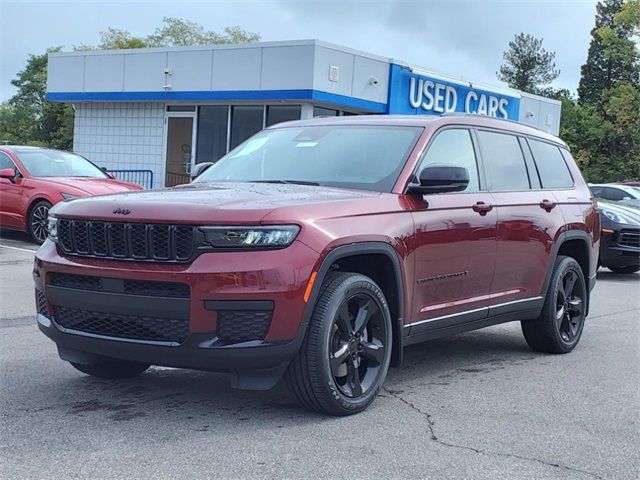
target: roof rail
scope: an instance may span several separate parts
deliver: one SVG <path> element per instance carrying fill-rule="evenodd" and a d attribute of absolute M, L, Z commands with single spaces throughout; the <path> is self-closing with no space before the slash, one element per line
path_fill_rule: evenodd
<path fill-rule="evenodd" d="M 475 117 L 482 117 L 487 118 L 513 123 L 531 128 L 542 132 L 547 134 L 554 135 L 538 127 L 526 124 L 519 121 L 513 119 L 494 117 L 472 113 L 462 112 L 445 112 L 440 114 L 440 116 L 445 117 L 455 117 L 457 116 L 466 117 L 470 116 Z"/>

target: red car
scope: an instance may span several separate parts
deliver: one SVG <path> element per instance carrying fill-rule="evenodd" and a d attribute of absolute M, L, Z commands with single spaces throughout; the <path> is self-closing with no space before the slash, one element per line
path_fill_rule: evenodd
<path fill-rule="evenodd" d="M 138 185 L 117 180 L 83 157 L 69 152 L 28 146 L 0 146 L 0 227 L 5 228 L 26 231 L 35 242 L 42 243 L 47 237 L 47 220 L 49 209 L 58 202 L 83 197 L 143 189 Z"/>
<path fill-rule="evenodd" d="M 521 321 L 525 340 L 536 351 L 567 354 L 577 346 L 589 308 L 590 293 L 596 278 L 600 225 L 594 200 L 564 142 L 548 134 L 513 122 L 473 116 L 417 117 L 387 116 L 352 116 L 285 123 L 262 131 L 208 168 L 192 184 L 170 189 L 84 199 L 58 204 L 50 214 L 50 238 L 37 252 L 34 272 L 39 328 L 57 344 L 60 356 L 80 371 L 103 378 L 133 377 L 153 365 L 231 372 L 232 384 L 239 388 L 268 389 L 283 377 L 300 404 L 333 415 L 346 415 L 363 410 L 375 399 L 390 366 L 402 364 L 403 346 L 504 322 Z"/>

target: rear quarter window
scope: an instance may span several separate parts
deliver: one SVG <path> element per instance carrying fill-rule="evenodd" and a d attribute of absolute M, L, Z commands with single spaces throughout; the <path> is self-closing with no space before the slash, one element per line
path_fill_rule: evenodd
<path fill-rule="evenodd" d="M 572 187 L 574 183 L 563 156 L 559 147 L 545 142 L 529 139 L 528 141 L 537 169 L 543 189 L 553 189 L 568 188 Z"/>

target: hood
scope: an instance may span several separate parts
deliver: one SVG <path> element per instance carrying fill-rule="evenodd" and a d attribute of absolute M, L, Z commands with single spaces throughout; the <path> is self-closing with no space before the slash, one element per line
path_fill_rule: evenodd
<path fill-rule="evenodd" d="M 634 223 L 627 225 L 631 226 L 640 226 L 640 210 L 617 202 L 613 202 L 598 200 L 598 209 L 602 212 L 606 211 L 623 216 L 629 220 L 633 221 Z M 612 222 L 607 216 L 601 216 L 603 224 L 606 222 L 610 223 Z M 615 223 L 618 225 L 626 225 L 628 224 L 621 224 Z"/>
<path fill-rule="evenodd" d="M 305 185 L 257 183 L 198 183 L 161 190 L 152 190 L 78 199 L 71 202 L 63 202 L 56 205 L 51 213 L 59 216 L 73 218 L 92 218 L 106 220 L 208 224 L 219 224 L 232 222 L 234 224 L 258 224 L 270 213 L 279 209 L 296 212 L 293 216 L 303 220 L 310 207 L 321 208 L 325 216 L 329 216 L 332 212 L 346 208 L 349 203 L 359 204 L 361 209 L 383 194 L 371 192 Z M 120 213 L 113 213 L 118 209 L 122 209 Z"/>
<path fill-rule="evenodd" d="M 89 196 L 100 195 L 123 192 L 142 189 L 139 185 L 109 178 L 79 177 L 38 177 L 33 179 L 51 185 L 56 185 L 62 191 L 74 194 Z"/>
<path fill-rule="evenodd" d="M 629 208 L 640 209 L 640 199 L 628 199 L 626 200 L 622 200 L 619 202 L 621 205 Z"/>

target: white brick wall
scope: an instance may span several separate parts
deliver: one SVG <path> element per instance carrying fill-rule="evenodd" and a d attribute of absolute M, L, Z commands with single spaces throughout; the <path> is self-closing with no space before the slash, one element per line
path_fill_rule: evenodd
<path fill-rule="evenodd" d="M 162 187 L 164 183 L 165 167 L 163 163 L 164 104 L 154 103 L 75 103 L 74 151 L 88 158 L 99 166 L 111 169 L 148 169 L 154 172 L 154 188 Z"/>

